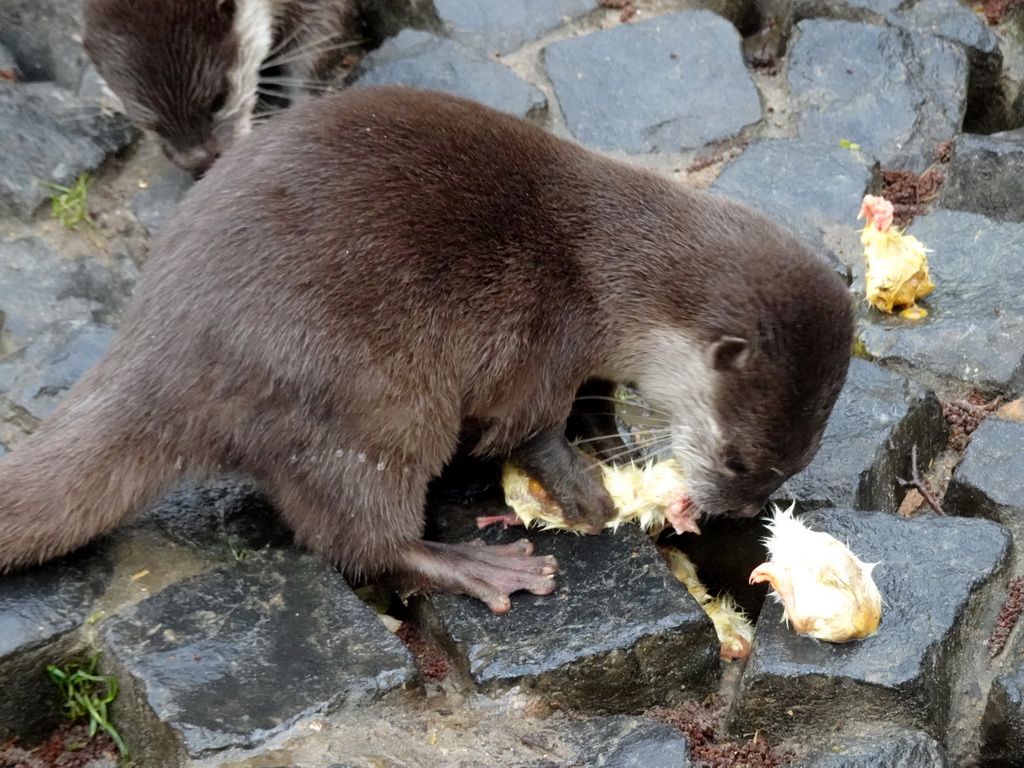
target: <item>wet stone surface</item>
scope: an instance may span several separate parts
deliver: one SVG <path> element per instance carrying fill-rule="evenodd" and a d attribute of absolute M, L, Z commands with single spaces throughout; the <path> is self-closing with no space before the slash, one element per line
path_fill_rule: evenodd
<path fill-rule="evenodd" d="M 879 632 L 864 640 L 835 645 L 796 635 L 783 624 L 781 604 L 768 600 L 757 623 L 755 639 L 730 717 L 730 731 L 751 732 L 757 728 L 773 736 L 831 726 L 831 713 L 842 711 L 844 719 L 877 721 L 923 729 L 937 737 L 945 734 L 953 675 L 964 664 L 958 630 L 970 616 L 969 600 L 1004 567 L 1009 551 L 1009 534 L 990 521 L 945 517 L 901 518 L 891 514 L 832 509 L 813 512 L 804 519 L 813 530 L 824 530 L 847 544 L 862 561 L 879 563 L 872 574 L 885 602 Z"/>
<path fill-rule="evenodd" d="M 799 35 L 791 51 L 788 75 L 789 87 L 799 111 L 799 136 L 825 143 L 854 142 L 888 168 L 907 168 L 920 173 L 933 163 L 935 145 L 956 136 L 966 107 L 968 66 L 966 54 L 961 47 L 939 38 L 909 33 L 903 30 L 840 21 L 808 20 L 797 25 Z"/>
<path fill-rule="evenodd" d="M 948 768 L 950 763 L 945 751 L 937 741 L 926 733 L 898 727 L 870 725 L 846 728 L 839 734 L 827 740 L 804 759 L 797 763 L 796 768 Z"/>
<path fill-rule="evenodd" d="M 1002 221 L 1024 222 L 1024 131 L 1019 130 L 990 136 L 964 134 L 957 138 L 954 155 L 949 167 L 941 193 L 941 203 L 943 207 L 980 213 Z"/>
<path fill-rule="evenodd" d="M 521 684 L 540 692 L 555 693 L 565 705 L 610 712 L 636 712 L 686 696 L 706 694 L 717 677 L 718 642 L 710 622 L 683 585 L 672 576 L 648 536 L 633 526 L 623 526 L 617 533 L 583 537 L 562 532 L 487 529 L 484 539 L 490 543 L 507 543 L 526 536 L 535 546 L 535 554 L 555 556 L 560 566 L 555 593 L 543 597 L 521 593 L 512 596 L 512 610 L 506 615 L 495 615 L 479 601 L 460 595 L 433 595 L 424 609 L 435 627 L 444 630 L 477 687 L 494 690 Z"/>
<path fill-rule="evenodd" d="M 750 146 L 737 158 L 729 163 L 711 186 L 711 191 L 750 205 L 799 234 L 807 243 L 821 250 L 825 249 L 822 234 L 827 227 L 852 224 L 860 208 L 862 199 L 872 180 L 873 160 L 864 153 L 844 148 L 836 142 L 820 143 L 799 139 L 780 139 L 759 142 Z M 799 184 L 795 180 L 807 178 L 829 179 L 829 184 L 823 186 Z"/>
<path fill-rule="evenodd" d="M 110 153 L 126 147 L 138 137 L 138 132 L 123 115 L 106 115 L 67 91 L 49 83 L 16 83 L 0 82 L 0 134 L 6 138 L 0 145 L 0 214 L 29 218 L 54 192 L 45 182 L 71 186 L 80 173 L 95 170 Z"/>
<path fill-rule="evenodd" d="M 16 736 L 26 736 L 57 725 L 59 714 L 45 671 L 45 665 L 81 647 L 84 639 L 77 635 L 88 624 L 95 600 L 105 591 L 111 577 L 112 561 L 103 545 L 95 545 L 60 560 L 4 577 L 0 597 L 0 672 L 4 701 L 17 702 L 17 706 L 0 706 L 0 743 Z"/>
<path fill-rule="evenodd" d="M 552 82 L 572 135 L 582 143 L 601 149 L 622 149 L 629 153 L 670 152 L 694 148 L 738 134 L 745 127 L 762 119 L 758 94 L 741 58 L 738 33 L 730 23 L 706 10 L 676 13 L 556 42 L 544 48 L 544 67 Z"/>
<path fill-rule="evenodd" d="M 304 716 L 341 706 L 368 702 L 389 691 L 414 683 L 417 673 L 407 651 L 354 594 L 339 574 L 318 558 L 286 549 L 254 554 L 231 566 L 175 584 L 102 625 L 101 635 L 107 661 L 144 701 L 129 704 L 135 710 L 151 709 L 157 720 L 172 729 L 183 753 L 195 757 L 232 746 L 252 746 Z M 156 765 L 170 755 L 149 755 Z M 135 751 L 146 755 L 146 744 L 139 744 Z"/>
<path fill-rule="evenodd" d="M 947 505 L 954 514 L 989 517 L 1001 522 L 1020 518 L 1024 507 L 1024 424 L 991 417 L 983 422 L 974 433 L 961 461 L 955 470 L 946 495 Z"/>
<path fill-rule="evenodd" d="M 455 41 L 442 38 L 425 31 L 405 30 L 365 58 L 363 64 L 365 71 L 355 82 L 356 87 L 379 85 L 403 85 L 420 88 L 441 90 L 478 101 L 524 118 L 545 108 L 546 98 L 540 90 L 517 77 L 510 69 Z"/>
<path fill-rule="evenodd" d="M 911 448 L 916 445 L 919 469 L 927 466 L 946 443 L 948 427 L 935 394 L 920 384 L 860 359 L 853 359 L 846 384 L 833 411 L 818 453 L 806 469 L 787 481 L 773 498 L 782 504 L 794 500 L 803 508 L 846 506 L 895 512 L 904 493 L 897 479 L 911 476 Z"/>
<path fill-rule="evenodd" d="M 1020 765 L 1020 757 L 1024 752 L 1024 670 L 1018 669 L 1014 674 L 1002 676 L 996 679 L 991 687 L 982 723 L 982 741 L 981 754 L 987 767 L 996 768 L 1011 768 Z"/>
<path fill-rule="evenodd" d="M 484 6 L 475 0 L 433 0 L 434 6 L 445 30 L 450 36 L 486 54 L 507 53 L 537 39 L 547 32 L 563 25 L 567 20 L 590 13 L 599 6 L 598 0 L 505 0 L 492 6 Z"/>
<path fill-rule="evenodd" d="M 148 183 L 147 187 L 136 192 L 133 196 L 131 202 L 132 211 L 149 236 L 155 235 L 160 231 L 174 206 L 192 186 L 194 181 L 190 174 L 172 166 L 159 176 Z"/>
<path fill-rule="evenodd" d="M 982 387 L 1013 392 L 1024 386 L 1024 296 L 1018 288 L 1024 283 L 1024 262 L 1020 258 L 1020 245 L 1024 238 L 1024 225 L 998 222 L 967 212 L 938 210 L 916 220 L 907 231 L 934 251 L 928 255 L 929 266 L 936 290 L 921 303 L 931 311 L 922 323 L 884 316 L 872 308 L 858 330 L 868 354 L 880 361 L 912 361 L 928 370 Z"/>

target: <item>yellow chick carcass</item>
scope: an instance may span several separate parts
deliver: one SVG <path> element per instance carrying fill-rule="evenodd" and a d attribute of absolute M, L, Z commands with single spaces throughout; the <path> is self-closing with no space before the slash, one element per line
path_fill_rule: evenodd
<path fill-rule="evenodd" d="M 873 568 L 878 564 L 863 563 L 843 544 L 828 534 L 811 530 L 794 517 L 792 506 L 785 510 L 776 507 L 773 519 L 769 522 L 770 534 L 764 541 L 771 560 L 751 572 L 750 583 L 769 582 L 784 607 L 785 617 L 796 632 L 829 642 L 838 643 L 870 636 L 876 632 L 881 618 L 881 596 L 871 576 Z"/>
<path fill-rule="evenodd" d="M 689 510 L 681 467 L 674 459 L 621 466 L 602 464 L 594 466 L 602 472 L 602 481 L 613 502 L 618 514 L 606 524 L 606 528 L 616 529 L 623 523 L 635 523 L 647 532 L 660 531 L 668 522 L 680 533 L 685 532 L 700 533 L 699 529 Z M 502 482 L 507 505 L 513 509 L 519 521 L 528 526 L 533 525 L 543 528 L 554 528 L 580 532 L 583 528 L 566 523 L 556 502 L 550 498 L 538 482 L 524 473 L 512 463 L 506 463 L 503 472 Z"/>
<path fill-rule="evenodd" d="M 727 593 L 714 598 L 709 594 L 706 587 L 699 580 L 696 567 L 685 553 L 670 547 L 659 548 L 674 576 L 686 586 L 688 590 L 711 620 L 715 628 L 720 644 L 720 657 L 730 661 L 744 658 L 748 654 L 753 637 L 753 626 L 745 613 Z"/>
<path fill-rule="evenodd" d="M 912 319 L 919 319 L 927 315 L 927 310 L 916 305 L 917 300 L 930 294 L 935 287 L 930 278 L 926 254 L 930 251 L 918 240 L 892 227 L 893 204 L 884 198 L 866 194 L 858 218 L 866 218 L 867 222 L 861 234 L 866 263 L 865 284 L 867 301 L 883 312 L 890 314 L 901 308 L 900 315 Z"/>

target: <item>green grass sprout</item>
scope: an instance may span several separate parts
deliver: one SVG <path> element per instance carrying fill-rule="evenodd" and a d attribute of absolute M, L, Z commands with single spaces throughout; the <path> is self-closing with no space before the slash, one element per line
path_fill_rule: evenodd
<path fill-rule="evenodd" d="M 117 746 L 122 757 L 128 758 L 128 750 L 118 732 L 108 719 L 107 707 L 118 695 L 118 686 L 115 677 L 96 675 L 96 668 L 99 657 L 97 653 L 87 664 L 70 663 L 62 668 L 50 664 L 46 668 L 49 676 L 60 692 L 64 700 L 62 706 L 66 716 L 73 720 L 88 719 L 88 732 L 91 739 L 100 728 L 108 734 Z"/>
<path fill-rule="evenodd" d="M 87 200 L 88 191 L 93 181 L 86 172 L 82 172 L 78 177 L 73 186 L 69 187 L 46 181 L 46 185 L 56 192 L 51 199 L 51 218 L 56 219 L 66 228 L 75 230 L 82 221 L 88 221 Z"/>

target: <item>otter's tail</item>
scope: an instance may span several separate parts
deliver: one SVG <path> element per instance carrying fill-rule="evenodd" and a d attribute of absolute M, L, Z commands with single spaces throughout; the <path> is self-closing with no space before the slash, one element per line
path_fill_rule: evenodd
<path fill-rule="evenodd" d="M 95 369 L 70 391 L 59 409 L 0 462 L 0 573 L 38 563 L 75 550 L 144 507 L 181 474 L 171 444 L 174 430 L 149 423 L 137 405 L 140 395 L 124 396 L 116 385 L 109 388 Z"/>

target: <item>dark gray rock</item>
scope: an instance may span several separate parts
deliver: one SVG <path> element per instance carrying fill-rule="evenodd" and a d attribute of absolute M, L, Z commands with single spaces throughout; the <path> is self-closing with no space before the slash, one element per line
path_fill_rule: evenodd
<path fill-rule="evenodd" d="M 982 721 L 981 757 L 986 768 L 1016 768 L 1024 762 L 1024 682 L 1024 669 L 1019 669 L 1012 674 L 999 677 L 992 684 Z"/>
<path fill-rule="evenodd" d="M 46 329 L 14 360 L 0 363 L 0 392 L 18 409 L 41 421 L 55 409 L 68 389 L 84 375 L 103 355 L 116 333 L 112 328 L 68 322 L 60 322 Z"/>
<path fill-rule="evenodd" d="M 355 82 L 354 86 L 401 85 L 426 89 L 437 89 L 475 100 L 521 117 L 533 116 L 546 108 L 546 97 L 539 89 L 524 82 L 506 67 L 455 41 L 444 39 L 425 31 L 405 30 L 366 57 L 362 62 L 363 72 Z"/>
<path fill-rule="evenodd" d="M 575 18 L 593 12 L 599 5 L 598 0 L 504 0 L 500 3 L 482 4 L 477 0 L 434 0 L 434 4 L 445 31 L 453 37 L 487 54 L 510 52 Z"/>
<path fill-rule="evenodd" d="M 838 734 L 829 738 L 797 764 L 795 768 L 946 768 L 951 765 L 945 751 L 935 739 L 923 732 L 885 725 L 872 725 L 846 727 Z"/>
<path fill-rule="evenodd" d="M 593 718 L 580 722 L 570 722 L 558 730 L 564 731 L 563 741 L 568 745 L 571 755 L 565 762 L 571 764 L 572 758 L 589 768 L 690 768 L 693 764 L 688 739 L 675 727 L 646 718 L 619 716 Z M 553 750 L 558 754 L 566 754 L 558 750 Z"/>
<path fill-rule="evenodd" d="M 949 513 L 961 515 L 984 516 L 1005 523 L 1013 519 L 1020 519 L 1024 510 L 1024 424 L 989 416 L 975 431 L 961 461 L 955 469 L 944 499 L 944 504 Z"/>
<path fill-rule="evenodd" d="M 551 595 L 514 594 L 510 613 L 497 616 L 478 600 L 459 595 L 434 595 L 422 606 L 427 616 L 425 624 L 440 628 L 451 640 L 475 684 L 486 691 L 521 685 L 543 692 L 556 692 L 562 703 L 592 711 L 629 713 L 708 691 L 717 679 L 719 643 L 709 620 L 682 584 L 673 577 L 648 537 L 633 526 L 625 526 L 615 533 L 583 537 L 565 532 L 528 532 L 538 554 L 553 554 L 559 562 L 558 589 Z M 485 539 L 491 543 L 515 541 L 526 534 L 521 530 L 485 530 Z M 472 514 L 490 514 L 506 510 L 500 501 L 492 509 L 477 506 Z"/>
<path fill-rule="evenodd" d="M 953 676 L 963 663 L 964 635 L 976 611 L 976 601 L 970 601 L 1002 568 L 1009 553 L 1010 537 L 1002 528 L 991 521 L 929 516 L 907 519 L 886 513 L 823 509 L 804 518 L 813 529 L 826 531 L 847 544 L 865 562 L 879 562 L 873 575 L 885 602 L 879 631 L 869 638 L 840 645 L 821 642 L 796 634 L 782 622 L 782 606 L 772 599 L 767 600 L 756 627 L 755 639 L 729 719 L 729 731 L 748 734 L 758 729 L 775 739 L 800 730 L 827 729 L 837 721 L 876 721 L 922 729 L 937 737 L 945 733 Z"/>
<path fill-rule="evenodd" d="M 116 323 L 133 286 L 136 270 L 130 260 L 122 259 L 111 269 L 84 258 L 71 258 L 58 253 L 43 241 L 32 238 L 0 243 L 0 306 L 4 339 L 3 354 L 8 355 L 31 344 L 44 330 L 59 322 L 84 325 L 90 323 Z"/>
<path fill-rule="evenodd" d="M 864 151 L 879 159 L 886 168 L 907 168 L 920 172 L 933 163 L 936 143 L 953 138 L 958 132 L 966 110 L 968 70 L 967 55 L 961 46 L 939 38 L 911 33 L 904 30 L 839 21 L 807 20 L 796 25 L 799 35 L 791 50 L 788 77 L 791 94 L 800 116 L 798 126 L 801 137 L 826 143 L 846 140 L 859 144 Z"/>
<path fill-rule="evenodd" d="M 231 746 L 252 747 L 306 715 L 343 705 L 367 702 L 413 681 L 417 673 L 407 650 L 353 593 L 339 573 L 321 559 L 288 549 L 258 553 L 232 566 L 179 582 L 103 624 L 101 634 L 106 660 L 125 687 L 120 715 L 141 743 L 130 745 L 141 759 L 165 766 L 186 755 L 194 758 Z"/>
<path fill-rule="evenodd" d="M 0 145 L 0 215 L 15 215 L 27 220 L 55 192 L 47 183 L 72 186 L 80 173 L 95 170 L 108 155 L 129 145 L 139 134 L 124 115 L 104 113 L 92 103 L 81 100 L 70 92 L 49 83 L 16 83 L 0 82 L 0 132 L 5 138 Z"/>
<path fill-rule="evenodd" d="M 0 677 L 3 681 L 4 705 L 0 707 L 0 742 L 15 736 L 23 738 L 43 734 L 57 725 L 60 718 L 59 703 L 45 671 L 46 664 L 62 664 L 72 660 L 72 656 L 87 656 L 82 648 L 85 639 L 77 634 L 88 622 L 95 601 L 107 589 L 112 573 L 112 562 L 100 544 L 48 564 L 0 578 Z"/>
<path fill-rule="evenodd" d="M 989 136 L 962 134 L 956 140 L 954 156 L 946 171 L 940 199 L 942 207 L 969 211 L 1004 221 L 1024 222 L 1024 129 Z"/>
<path fill-rule="evenodd" d="M 927 254 L 931 275 L 937 288 L 921 303 L 930 311 L 925 321 L 908 321 L 870 309 L 860 323 L 858 331 L 867 353 L 874 359 L 903 361 L 932 372 L 981 387 L 1014 392 L 1024 386 L 1024 296 L 1018 288 L 1024 283 L 1024 260 L 1019 258 L 1020 243 L 1024 241 L 1024 225 L 1013 223 L 999 223 L 972 213 L 938 210 L 915 220 L 908 230 L 934 252 Z M 863 271 L 862 261 L 855 268 Z"/>
<path fill-rule="evenodd" d="M 711 191 L 745 203 L 760 210 L 797 234 L 810 245 L 822 252 L 825 248 L 822 238 L 823 228 L 839 224 L 852 224 L 860 208 L 862 199 L 872 180 L 874 161 L 863 153 L 844 148 L 836 142 L 819 143 L 797 138 L 763 141 L 753 144 L 726 166 L 711 187 Z M 827 178 L 828 184 L 816 183 Z"/>
<path fill-rule="evenodd" d="M 21 79 L 21 74 L 15 58 L 11 52 L 4 46 L 0 43 L 0 79 L 9 80 L 16 80 Z"/>
<path fill-rule="evenodd" d="M 795 498 L 803 509 L 834 506 L 850 506 L 895 512 L 905 493 L 897 479 L 911 476 L 911 447 L 917 445 L 918 466 L 923 471 L 944 446 L 948 436 L 948 427 L 939 402 L 932 391 L 906 378 L 886 371 L 864 360 L 854 359 L 844 388 L 830 418 L 819 452 L 806 469 L 786 482 L 774 498 L 781 503 Z"/>
<path fill-rule="evenodd" d="M 51 80 L 66 88 L 75 89 L 89 60 L 78 40 L 81 30 L 80 3 L 63 0 L 5 0 L 0 6 L 0 42 L 12 51 L 26 79 L 34 81 Z"/>
<path fill-rule="evenodd" d="M 179 544 L 203 551 L 212 557 L 225 560 L 241 559 L 269 545 L 285 545 L 291 541 L 291 535 L 270 504 L 252 483 L 240 478 L 227 477 L 199 484 L 187 481 L 147 508 L 131 527 L 157 530 Z"/>
<path fill-rule="evenodd" d="M 694 148 L 738 134 L 744 127 L 761 120 L 760 98 L 741 57 L 739 34 L 730 23 L 709 11 L 684 11 L 556 42 L 544 48 L 544 64 L 572 133 L 580 142 L 603 149 L 622 149 L 629 153 L 670 152 Z"/>
<path fill-rule="evenodd" d="M 138 190 L 131 198 L 132 212 L 142 225 L 148 235 L 153 236 L 161 230 L 176 205 L 195 182 L 191 174 L 172 166 L 159 176 L 150 181 L 146 189 Z"/>

